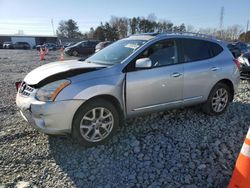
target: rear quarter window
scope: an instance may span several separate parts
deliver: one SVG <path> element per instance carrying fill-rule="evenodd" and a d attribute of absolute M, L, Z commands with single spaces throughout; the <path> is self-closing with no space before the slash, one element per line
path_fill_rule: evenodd
<path fill-rule="evenodd" d="M 182 58 L 181 56 L 182 62 L 187 62 L 198 61 L 208 59 L 216 56 L 220 54 L 223 50 L 223 49 L 220 45 L 213 42 L 205 41 L 206 40 L 190 39 L 182 39 Z"/>
<path fill-rule="evenodd" d="M 223 50 L 223 48 L 218 44 L 211 42 L 207 42 L 212 54 L 212 57 L 214 57 L 220 54 Z"/>

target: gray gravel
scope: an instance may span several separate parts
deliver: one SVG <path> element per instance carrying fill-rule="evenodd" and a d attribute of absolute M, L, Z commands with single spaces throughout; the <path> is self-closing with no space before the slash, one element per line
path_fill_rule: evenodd
<path fill-rule="evenodd" d="M 15 104 L 15 92 L 14 82 L 21 80 L 31 70 L 40 65 L 38 53 L 32 50 L 28 51 L 0 50 L 0 91 L 0 115 L 0 187 L 102 187 L 106 188 L 117 187 L 182 187 L 186 188 L 207 187 L 221 187 L 226 186 L 229 180 L 238 154 L 250 123 L 250 83 L 246 81 L 241 81 L 239 92 L 226 113 L 218 117 L 205 116 L 197 107 L 162 112 L 128 120 L 123 128 L 106 144 L 91 148 L 85 148 L 74 143 L 70 137 L 54 136 L 49 136 L 39 133 L 31 127 L 21 118 Z M 59 56 L 59 52 L 51 52 L 44 63 L 55 61 Z"/>

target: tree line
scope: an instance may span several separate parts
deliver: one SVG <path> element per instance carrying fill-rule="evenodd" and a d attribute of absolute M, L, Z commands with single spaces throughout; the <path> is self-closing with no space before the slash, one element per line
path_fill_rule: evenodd
<path fill-rule="evenodd" d="M 244 33 L 242 27 L 238 25 L 234 25 L 230 26 L 225 29 L 209 28 L 202 29 L 197 30 L 191 25 L 185 25 L 184 23 L 180 25 L 174 25 L 171 21 L 163 19 L 158 20 L 154 14 L 150 14 L 147 18 L 143 17 L 135 17 L 131 18 L 123 17 L 118 17 L 112 16 L 109 22 L 102 23 L 101 21 L 100 25 L 95 28 L 91 27 L 88 32 L 82 33 L 79 29 L 77 22 L 71 19 L 63 21 L 64 20 L 60 21 L 59 25 L 57 29 L 57 36 L 60 37 L 71 38 L 90 39 L 94 39 L 102 41 L 108 40 L 109 41 L 114 41 L 126 37 L 130 35 L 139 33 L 158 32 L 170 32 L 168 31 L 177 32 L 196 32 L 205 34 L 209 34 L 215 36 L 220 39 L 230 41 L 234 41 L 239 40 L 243 41 L 250 42 L 250 31 Z"/>
<path fill-rule="evenodd" d="M 165 20 L 157 20 L 153 14 L 146 17 L 148 18 L 140 17 L 127 18 L 125 17 L 118 17 L 112 16 L 109 22 L 101 23 L 95 28 L 91 27 L 89 31 L 84 33 L 80 32 L 77 22 L 71 19 L 64 21 L 60 21 L 59 25 L 57 29 L 57 37 L 74 38 L 84 38 L 101 40 L 101 41 L 105 40 L 114 41 L 125 37 L 132 34 L 141 33 L 155 32 L 176 31 L 186 31 L 186 28 L 184 24 L 179 25 L 174 25 L 171 21 Z"/>

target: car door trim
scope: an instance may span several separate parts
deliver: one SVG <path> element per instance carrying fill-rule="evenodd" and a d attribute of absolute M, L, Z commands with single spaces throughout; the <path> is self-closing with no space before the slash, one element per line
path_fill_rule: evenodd
<path fill-rule="evenodd" d="M 175 101 L 164 103 L 153 105 L 142 107 L 136 108 L 131 111 L 139 111 L 149 109 L 158 107 L 162 106 L 166 106 L 172 104 L 177 104 L 190 101 L 197 100 L 203 98 L 203 96 L 197 96 L 195 97 L 187 98 L 182 101 L 182 100 Z"/>
<path fill-rule="evenodd" d="M 181 100 L 177 100 L 179 101 L 175 101 L 164 103 L 153 105 L 142 107 L 136 108 L 131 111 L 139 111 L 147 109 L 156 108 L 157 107 L 164 106 L 172 104 L 176 104 L 184 102 Z"/>
<path fill-rule="evenodd" d="M 183 102 L 186 102 L 196 100 L 203 98 L 203 96 L 195 96 L 197 97 L 192 97 L 184 99 Z"/>

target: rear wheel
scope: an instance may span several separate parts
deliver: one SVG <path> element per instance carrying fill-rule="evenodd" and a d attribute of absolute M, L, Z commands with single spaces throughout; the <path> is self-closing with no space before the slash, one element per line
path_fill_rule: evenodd
<path fill-rule="evenodd" d="M 223 113 L 227 108 L 229 104 L 231 95 L 230 92 L 230 90 L 228 86 L 222 83 L 217 83 L 219 84 L 216 84 L 210 93 L 207 101 L 203 105 L 203 111 L 208 114 L 213 115 L 219 115 Z"/>
<path fill-rule="evenodd" d="M 119 122 L 119 115 L 116 109 L 113 104 L 105 100 L 99 99 L 94 100 L 96 101 L 89 102 L 81 106 L 77 111 L 74 117 L 73 124 L 73 128 L 72 133 L 74 138 L 81 144 L 88 146 L 92 146 L 100 144 L 106 141 L 116 132 Z"/>

